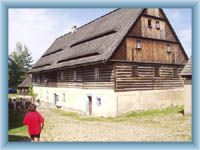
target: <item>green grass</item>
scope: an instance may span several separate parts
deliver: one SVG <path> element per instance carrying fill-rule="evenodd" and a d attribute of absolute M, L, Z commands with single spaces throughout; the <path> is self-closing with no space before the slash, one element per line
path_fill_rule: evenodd
<path fill-rule="evenodd" d="M 53 113 L 54 112 L 60 115 L 74 118 L 78 118 L 80 115 L 78 113 L 65 111 L 60 109 L 53 109 Z"/>
<path fill-rule="evenodd" d="M 23 141 L 28 139 L 28 135 L 27 137 L 28 134 L 27 127 L 23 125 L 23 122 L 24 114 L 17 112 L 13 112 L 11 109 L 9 112 L 9 133 L 8 131 L 9 135 L 9 141 Z"/>
<path fill-rule="evenodd" d="M 131 119 L 143 118 L 148 117 L 155 116 L 159 116 L 172 114 L 176 114 L 182 112 L 183 112 L 183 106 L 176 106 L 172 107 L 168 107 L 163 109 L 158 109 L 142 111 L 138 111 L 130 112 L 126 114 L 116 117 L 100 117 L 88 116 L 84 116 L 74 112 L 68 112 L 63 110 L 57 109 L 53 110 L 54 112 L 67 117 L 70 117 L 77 120 L 82 121 L 99 121 L 114 122 L 118 122 L 127 121 Z"/>
<path fill-rule="evenodd" d="M 183 106 L 172 106 L 174 107 L 169 107 L 162 109 L 156 109 L 152 110 L 140 111 L 130 112 L 126 114 L 125 113 L 125 117 L 129 118 L 134 117 L 141 117 L 150 116 L 161 115 L 165 115 L 179 113 L 183 112 L 184 109 Z"/>

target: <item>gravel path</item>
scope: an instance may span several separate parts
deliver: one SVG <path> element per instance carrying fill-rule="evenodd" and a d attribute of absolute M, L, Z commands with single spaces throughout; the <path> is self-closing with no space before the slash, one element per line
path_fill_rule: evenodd
<path fill-rule="evenodd" d="M 118 122 L 100 121 L 81 121 L 71 117 L 61 115 L 57 113 L 51 109 L 45 108 L 40 108 L 39 112 L 44 116 L 45 120 L 45 126 L 43 131 L 41 135 L 41 141 L 57 142 L 86 141 L 146 141 L 191 141 L 191 117 L 184 117 L 179 114 L 171 115 L 167 115 L 162 117 L 156 116 L 157 117 L 138 118 L 132 119 L 125 121 Z"/>

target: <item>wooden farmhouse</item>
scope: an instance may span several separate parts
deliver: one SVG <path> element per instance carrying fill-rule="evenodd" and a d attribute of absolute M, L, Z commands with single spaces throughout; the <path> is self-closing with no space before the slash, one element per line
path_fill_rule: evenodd
<path fill-rule="evenodd" d="M 188 57 L 183 48 L 176 34 L 162 9 L 155 8 L 139 9 L 117 9 L 86 24 L 78 28 L 76 28 L 71 32 L 57 38 L 52 44 L 44 53 L 29 72 L 33 75 L 33 88 L 39 99 L 45 104 L 59 105 L 64 109 L 75 111 L 88 115 L 103 116 L 116 116 L 130 111 L 150 109 L 168 107 L 166 106 L 183 104 L 183 99 L 182 92 L 184 81 L 179 75 L 181 70 L 187 61 Z"/>
<path fill-rule="evenodd" d="M 31 89 L 32 83 L 32 77 L 33 76 L 29 75 L 17 86 L 17 93 L 21 95 L 28 95 L 29 91 L 30 87 Z"/>

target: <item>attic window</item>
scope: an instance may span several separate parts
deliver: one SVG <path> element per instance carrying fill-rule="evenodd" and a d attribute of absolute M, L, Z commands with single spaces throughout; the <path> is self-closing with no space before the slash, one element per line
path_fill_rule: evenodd
<path fill-rule="evenodd" d="M 79 56 L 73 57 L 66 59 L 59 60 L 57 63 L 60 63 L 72 60 L 80 59 L 81 58 L 85 58 L 98 55 L 100 54 L 96 52 L 94 53 L 92 53 Z"/>
<path fill-rule="evenodd" d="M 156 29 L 160 30 L 158 29 L 160 29 L 160 25 L 159 21 L 156 21 Z"/>
<path fill-rule="evenodd" d="M 63 50 L 63 48 L 59 48 L 61 49 L 58 49 L 54 51 L 43 55 L 42 57 L 45 57 L 52 54 L 59 52 Z"/>
<path fill-rule="evenodd" d="M 97 39 L 101 38 L 105 36 L 109 36 L 108 35 L 116 33 L 118 31 L 112 30 L 107 32 L 106 32 L 93 36 L 94 37 L 87 38 L 83 40 L 77 42 L 71 45 L 70 47 L 73 47 L 87 42 Z"/>
<path fill-rule="evenodd" d="M 141 42 L 142 41 L 138 40 L 136 42 L 136 49 L 141 49 Z"/>
<path fill-rule="evenodd" d="M 152 28 L 152 20 L 150 19 L 148 19 L 148 27 L 151 28 Z"/>
<path fill-rule="evenodd" d="M 171 53 L 172 52 L 171 45 L 169 44 L 167 44 L 167 53 Z"/>

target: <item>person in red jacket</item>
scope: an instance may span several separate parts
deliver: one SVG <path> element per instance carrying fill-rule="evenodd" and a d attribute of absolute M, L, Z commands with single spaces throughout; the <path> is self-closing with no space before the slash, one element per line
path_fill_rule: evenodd
<path fill-rule="evenodd" d="M 44 119 L 40 114 L 40 113 L 36 111 L 36 105 L 34 104 L 30 104 L 29 109 L 29 113 L 26 114 L 23 121 L 23 124 L 28 126 L 28 130 L 31 140 L 31 142 L 39 142 L 40 138 L 40 135 L 42 130 L 44 126 Z"/>

